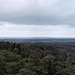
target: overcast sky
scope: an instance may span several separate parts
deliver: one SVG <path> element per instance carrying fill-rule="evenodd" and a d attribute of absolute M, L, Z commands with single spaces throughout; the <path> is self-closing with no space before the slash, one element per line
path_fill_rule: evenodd
<path fill-rule="evenodd" d="M 75 0 L 0 0 L 0 37 L 63 37 L 74 38 L 75 36 Z"/>

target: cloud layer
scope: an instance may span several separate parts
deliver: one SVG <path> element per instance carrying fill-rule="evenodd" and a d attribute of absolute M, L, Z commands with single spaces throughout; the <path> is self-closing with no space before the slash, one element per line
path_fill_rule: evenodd
<path fill-rule="evenodd" d="M 0 30 L 0 37 L 22 37 L 20 38 L 25 37 L 58 37 L 62 38 L 62 37 L 66 38 L 66 37 L 70 38 L 74 38 L 75 36 L 75 32 L 74 34 L 75 28 L 71 28 L 67 25 L 63 26 L 64 25 L 59 26 L 61 25 L 56 26 L 46 25 L 48 26 L 42 25 L 18 25 L 18 26 L 14 24 L 12 24 L 6 23 L 8 24 L 1 25 L 0 28 L 1 32 Z"/>
<path fill-rule="evenodd" d="M 74 26 L 75 24 L 75 20 L 74 22 L 75 18 L 75 0 L 0 0 L 0 21 L 9 22 L 16 24 L 24 24 L 33 25 L 31 24 L 35 25 L 39 25 L 37 24 L 42 25 L 67 25 Z"/>
<path fill-rule="evenodd" d="M 74 22 L 75 18 L 75 0 L 0 0 L 0 37 L 70 37 L 68 38 L 73 37 L 75 37 L 75 20 Z"/>

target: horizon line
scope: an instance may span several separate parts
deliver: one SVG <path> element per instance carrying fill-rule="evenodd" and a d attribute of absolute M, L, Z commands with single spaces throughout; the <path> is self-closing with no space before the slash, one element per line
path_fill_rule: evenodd
<path fill-rule="evenodd" d="M 75 39 L 75 37 L 0 37 L 0 39 L 11 38 L 24 38 L 22 39 L 27 38 L 36 38 L 34 39 L 43 38 L 50 38 L 53 39 L 51 38 L 55 39 L 59 39 L 57 38 L 61 39 L 65 39 L 63 38 L 67 39 L 71 39 L 69 38 L 74 39 Z"/>

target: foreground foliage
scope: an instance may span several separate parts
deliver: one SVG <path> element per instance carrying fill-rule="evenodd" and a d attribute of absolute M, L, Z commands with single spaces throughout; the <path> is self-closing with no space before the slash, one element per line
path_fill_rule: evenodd
<path fill-rule="evenodd" d="M 59 50 L 53 46 L 41 44 L 40 43 L 38 44 L 22 44 L 18 43 L 6 42 L 0 42 L 0 75 L 75 75 L 75 53 L 71 51 L 67 51 Z"/>

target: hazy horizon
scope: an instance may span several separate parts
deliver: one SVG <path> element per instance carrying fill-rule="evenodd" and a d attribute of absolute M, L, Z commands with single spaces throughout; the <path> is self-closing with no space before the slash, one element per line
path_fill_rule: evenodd
<path fill-rule="evenodd" d="M 0 39 L 75 39 L 74 37 L 0 37 Z"/>

